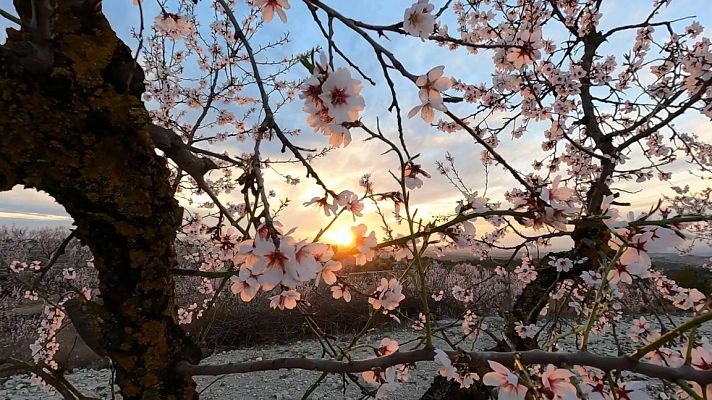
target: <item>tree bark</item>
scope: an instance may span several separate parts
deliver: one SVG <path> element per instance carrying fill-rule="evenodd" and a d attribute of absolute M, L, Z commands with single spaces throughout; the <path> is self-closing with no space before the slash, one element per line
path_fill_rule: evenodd
<path fill-rule="evenodd" d="M 94 1 L 59 1 L 46 21 L 33 21 L 24 0 L 15 0 L 23 25 L 21 30 L 8 29 L 8 40 L 0 50 L 0 192 L 18 185 L 45 191 L 58 201 L 75 220 L 77 237 L 91 249 L 100 279 L 100 298 L 85 307 L 101 336 L 93 340 L 113 362 L 117 370 L 116 381 L 125 399 L 198 399 L 193 378 L 174 373 L 174 366 L 181 361 L 200 362 L 200 350 L 185 334 L 174 319 L 174 285 L 168 270 L 176 265 L 174 240 L 180 221 L 180 209 L 172 194 L 166 160 L 156 154 L 148 129 L 150 117 L 141 100 L 143 73 L 135 63 L 130 51 L 116 35 Z"/>
<path fill-rule="evenodd" d="M 552 267 L 548 265 L 549 257 L 542 258 L 537 266 L 537 279 L 526 285 L 513 304 L 512 311 L 508 316 L 505 333 L 509 342 L 513 344 L 516 351 L 524 351 L 538 349 L 536 340 L 529 338 L 520 338 L 515 331 L 515 322 L 522 321 L 525 325 L 536 324 L 541 311 L 548 302 L 550 293 L 558 282 L 580 276 L 583 271 L 590 270 L 599 271 L 601 256 L 611 257 L 613 252 L 608 246 L 611 235 L 606 225 L 599 220 L 585 220 L 577 224 L 570 237 L 574 240 L 574 248 L 568 251 L 549 254 L 553 257 L 566 257 L 576 261 L 585 257 L 588 261 L 576 265 L 567 272 L 558 272 Z M 422 396 L 420 400 L 469 399 L 473 400 L 489 398 L 491 389 L 483 385 L 476 384 L 469 389 L 461 389 L 455 381 L 448 381 L 441 377 L 436 377 L 427 392 Z M 504 352 L 512 350 L 507 342 L 502 340 L 491 350 Z M 477 371 L 481 376 L 489 370 L 482 369 Z M 602 192 L 608 192 L 607 186 Z"/>

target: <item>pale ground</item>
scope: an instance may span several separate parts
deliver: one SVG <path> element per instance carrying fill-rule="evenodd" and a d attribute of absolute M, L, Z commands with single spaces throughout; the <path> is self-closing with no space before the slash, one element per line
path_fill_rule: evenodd
<path fill-rule="evenodd" d="M 278 399 L 301 399 L 304 392 L 316 379 L 321 373 L 308 371 L 293 371 L 281 370 L 247 374 L 225 376 L 213 383 L 215 378 L 198 377 L 199 390 L 202 390 L 201 399 L 243 399 L 247 400 Z M 203 363 L 221 363 L 254 360 L 259 357 L 266 359 L 285 357 L 321 357 L 321 348 L 317 340 L 297 341 L 291 345 L 269 345 L 249 347 L 210 356 Z M 109 383 L 110 374 L 108 370 L 79 369 L 67 377 L 85 394 L 105 399 L 112 398 Z M 60 399 L 60 396 L 50 396 L 40 387 L 32 386 L 27 376 L 13 376 L 0 384 L 0 399 L 17 400 Z M 389 398 L 396 399 L 419 399 L 429 386 L 437 372 L 437 366 L 433 363 L 422 363 L 411 372 L 409 381 L 402 384 L 398 392 Z M 323 400 L 356 399 L 361 397 L 359 388 L 348 380 L 345 389 L 341 376 L 331 375 L 324 380 L 309 399 Z M 388 332 L 373 332 L 365 338 L 367 343 L 377 346 L 383 337 L 390 337 L 402 343 L 415 337 L 408 329 Z M 604 335 L 592 337 L 590 344 L 591 351 L 601 354 L 617 355 L 612 337 L 609 333 Z M 701 328 L 699 332 L 708 338 L 712 338 L 712 323 L 708 323 Z M 483 337 L 474 348 L 482 349 L 492 345 L 492 342 Z M 621 324 L 619 331 L 619 337 L 624 336 L 627 331 L 627 324 Z M 633 347 L 626 341 L 623 345 L 624 351 L 630 351 Z M 654 395 L 659 389 L 651 387 L 650 394 Z M 446 348 L 442 343 L 435 342 L 436 347 Z M 361 353 L 362 358 L 369 357 L 368 353 Z M 676 323 L 682 322 L 681 318 L 674 318 Z M 463 347 L 469 349 L 470 343 Z M 495 320 L 490 324 L 498 324 Z"/>

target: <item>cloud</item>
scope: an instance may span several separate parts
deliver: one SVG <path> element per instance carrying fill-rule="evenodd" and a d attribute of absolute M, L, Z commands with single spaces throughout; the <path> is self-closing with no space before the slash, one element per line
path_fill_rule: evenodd
<path fill-rule="evenodd" d="M 38 213 L 24 212 L 15 212 L 10 210 L 6 210 L 0 209 L 0 220 L 6 219 L 19 220 L 46 221 L 65 221 L 70 222 L 72 221 L 71 217 L 64 215 L 42 214 Z"/>

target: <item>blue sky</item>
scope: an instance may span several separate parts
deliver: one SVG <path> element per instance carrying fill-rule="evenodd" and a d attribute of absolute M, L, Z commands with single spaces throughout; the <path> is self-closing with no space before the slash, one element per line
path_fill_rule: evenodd
<path fill-rule="evenodd" d="M 484 188 L 485 176 L 479 161 L 480 148 L 464 133 L 444 134 L 415 118 L 405 121 L 405 134 L 412 154 L 420 153 L 419 163 L 434 176 L 422 188 L 414 192 L 413 199 L 423 217 L 452 212 L 460 195 L 437 174 L 434 161 L 443 159 L 447 150 L 453 154 L 468 185 L 481 193 Z M 464 50 L 452 52 L 410 37 L 388 34 L 389 38 L 379 40 L 395 53 L 409 71 L 420 75 L 438 64 L 446 64 L 445 75 L 458 77 L 470 83 L 486 82 L 491 71 L 491 53 L 485 52 L 473 56 Z M 354 130 L 354 141 L 348 148 L 339 150 L 315 162 L 316 170 L 322 172 L 328 184 L 338 191 L 345 189 L 357 190 L 357 180 L 364 173 L 373 173 L 377 191 L 395 190 L 395 186 L 386 171 L 397 167 L 393 157 L 380 155 L 382 149 L 373 142 L 362 142 L 362 134 Z M 377 82 L 376 87 L 364 82 L 363 93 L 367 105 L 363 120 L 373 127 L 378 117 L 386 134 L 394 135 L 395 117 L 386 110 L 391 98 L 371 48 L 357 35 L 335 22 L 336 41 L 343 51 Z M 0 194 L 0 224 L 37 225 L 72 224 L 63 209 L 47 196 L 33 191 L 18 189 Z M 274 57 L 302 52 L 317 46 L 325 47 L 325 42 L 305 5 L 298 0 L 290 0 L 291 9 L 287 10 L 288 24 L 283 24 L 276 18 L 256 35 L 257 42 L 265 42 L 289 30 L 291 42 L 270 55 Z M 285 167 L 279 171 L 302 177 L 302 183 L 296 187 L 285 186 L 277 175 L 267 175 L 267 182 L 276 188 L 281 198 L 289 197 L 293 203 L 281 222 L 290 227 L 310 222 L 306 233 L 313 232 L 323 218 L 316 209 L 304 209 L 300 204 L 320 192 L 298 167 Z M 413 1 L 326 1 L 345 15 L 373 24 L 390 24 L 402 20 L 404 11 Z M 643 20 L 653 0 L 609 0 L 604 2 L 601 28 Z M 120 37 L 134 49 L 137 43 L 131 36 L 131 29 L 138 26 L 138 10 L 130 0 L 104 1 L 105 13 Z M 277 116 L 280 125 L 287 128 L 301 128 L 305 132 L 295 140 L 305 147 L 320 148 L 328 146 L 328 141 L 322 135 L 314 135 L 306 126 L 301 101 L 296 101 Z M 529 172 L 529 166 L 540 153 L 541 133 L 534 132 L 530 139 L 519 141 L 503 140 L 500 150 L 517 167 Z M 706 27 L 712 27 L 712 11 L 705 0 L 675 0 L 660 18 L 672 19 L 692 15 Z M 495 167 L 490 175 L 488 193 L 495 201 L 500 201 L 504 191 L 516 186 L 512 179 Z M 653 181 L 645 192 L 626 200 L 633 201 L 637 209 L 647 209 L 661 192 L 671 194 L 667 186 Z M 404 114 L 417 103 L 417 91 L 411 83 L 394 74 Z M 635 32 L 619 34 L 603 46 L 603 53 L 621 55 L 631 47 Z M 696 115 L 678 122 L 682 128 L 700 133 L 712 142 L 712 131 L 709 121 Z M 147 25 L 160 10 L 155 0 L 143 0 Z M 452 12 L 448 12 L 438 21 L 450 26 L 450 33 L 456 35 Z M 248 147 L 231 142 L 226 148 L 233 154 L 249 151 Z M 304 79 L 307 74 L 303 68 L 296 68 L 287 76 L 294 80 Z M 210 2 L 202 0 L 199 6 L 200 16 L 209 17 Z M 336 229 L 346 229 L 354 223 L 349 217 L 337 223 Z M 561 40 L 565 38 L 564 32 L 544 31 L 549 38 Z M 684 185 L 693 178 L 682 171 L 676 178 Z M 243 1 L 237 0 L 237 13 L 244 14 L 247 6 Z M 0 0 L 0 8 L 12 10 L 11 0 Z M 279 158 L 278 146 L 271 147 L 274 158 Z M 378 226 L 375 219 L 368 217 L 365 222 Z M 437 9 L 445 2 L 433 1 Z M 678 24 L 681 29 L 692 20 Z M 346 65 L 337 58 L 337 67 Z M 228 202 L 231 196 L 222 196 Z M 703 35 L 711 34 L 708 28 Z"/>

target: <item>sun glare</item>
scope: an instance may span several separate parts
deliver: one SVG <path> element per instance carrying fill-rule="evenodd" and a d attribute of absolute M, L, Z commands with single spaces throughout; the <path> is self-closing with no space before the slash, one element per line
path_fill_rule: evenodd
<path fill-rule="evenodd" d="M 348 230 L 328 231 L 324 234 L 324 241 L 331 244 L 342 246 L 349 246 L 353 245 L 354 238 L 350 230 L 346 229 Z"/>

